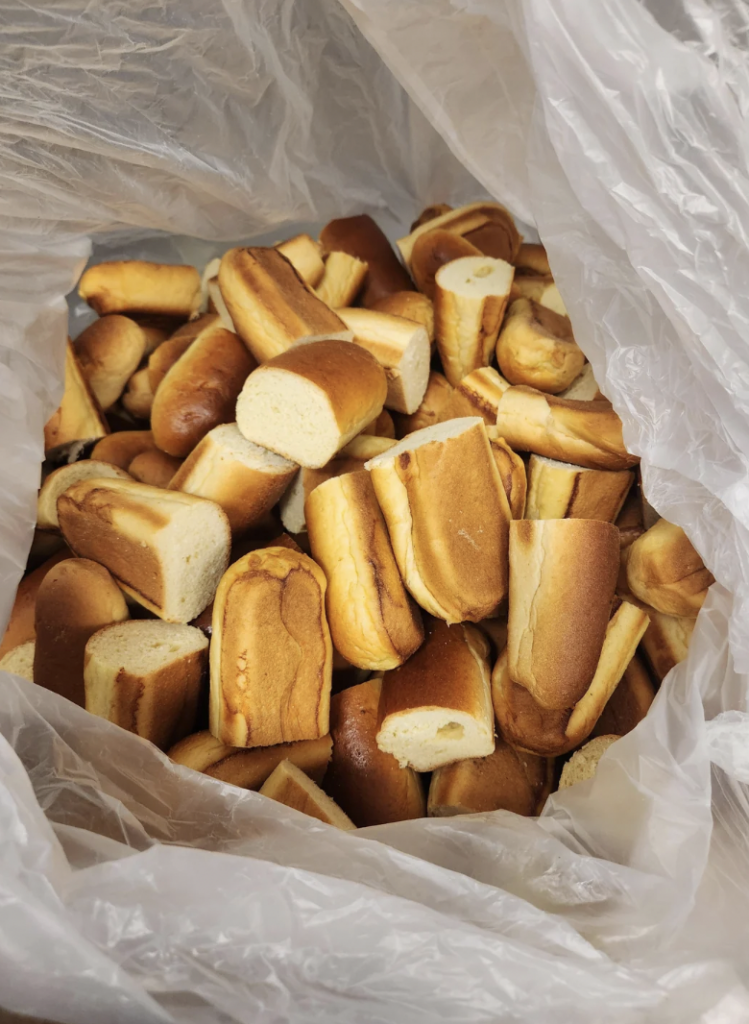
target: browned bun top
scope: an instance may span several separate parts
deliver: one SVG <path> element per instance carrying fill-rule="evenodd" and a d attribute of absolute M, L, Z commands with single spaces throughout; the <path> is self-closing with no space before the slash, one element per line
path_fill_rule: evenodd
<path fill-rule="evenodd" d="M 483 255 L 504 260 L 509 263 L 514 263 L 522 240 L 518 232 L 512 217 L 507 211 L 498 210 L 492 210 L 491 219 L 484 225 L 466 233 L 464 237 L 471 243 L 478 248 Z"/>
<path fill-rule="evenodd" d="M 507 654 L 504 650 L 496 663 L 492 676 L 492 699 L 498 726 L 506 742 L 515 748 L 550 757 L 561 755 L 574 748 L 580 739 L 567 737 L 566 730 L 571 714 L 571 709 L 549 710 L 538 704 L 526 688 L 514 682 L 509 675 Z"/>

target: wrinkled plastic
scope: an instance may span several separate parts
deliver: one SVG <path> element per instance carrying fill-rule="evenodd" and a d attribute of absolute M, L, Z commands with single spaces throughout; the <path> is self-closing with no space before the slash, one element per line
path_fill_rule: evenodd
<path fill-rule="evenodd" d="M 236 240 L 280 238 L 287 227 L 367 209 L 395 236 L 428 202 L 493 195 L 540 232 L 584 351 L 623 421 L 627 445 L 641 457 L 647 497 L 660 512 L 686 529 L 717 580 L 699 617 L 688 660 L 668 675 L 645 722 L 606 753 L 594 780 L 552 797 L 538 821 L 504 813 L 403 823 L 341 834 L 259 797 L 174 766 L 150 745 L 25 682 L 3 675 L 0 697 L 0 1006 L 50 1019 L 74 1022 L 352 1021 L 725 1022 L 749 1020 L 745 931 L 749 902 L 749 362 L 749 207 L 747 15 L 739 0 L 609 0 L 591 5 L 565 0 L 317 0 L 82 4 L 8 1 L 1 12 L 5 48 L 0 65 L 0 614 L 7 616 L 30 542 L 45 420 L 60 398 L 67 294 L 90 253 L 202 261 Z M 75 330 L 88 314 L 72 302 Z"/>

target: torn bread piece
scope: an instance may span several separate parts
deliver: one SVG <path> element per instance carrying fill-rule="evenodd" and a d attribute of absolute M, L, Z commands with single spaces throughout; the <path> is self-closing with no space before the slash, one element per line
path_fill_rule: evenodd
<path fill-rule="evenodd" d="M 35 655 L 35 640 L 29 640 L 10 650 L 0 658 L 0 672 L 7 672 L 32 682 L 34 681 L 33 670 Z"/>
<path fill-rule="evenodd" d="M 69 340 L 66 344 L 64 390 L 61 404 L 45 425 L 44 430 L 44 446 L 45 452 L 72 441 L 102 437 L 109 433 L 109 427 L 102 411 L 81 369 L 72 345 Z"/>
<path fill-rule="evenodd" d="M 547 393 L 556 394 L 571 386 L 583 369 L 586 358 L 575 341 L 569 319 L 530 299 L 520 298 L 510 304 L 496 343 L 496 356 L 501 372 L 511 384 L 530 386 Z"/>
<path fill-rule="evenodd" d="M 184 265 L 168 265 L 136 260 L 104 262 L 88 268 L 83 274 L 78 285 L 78 294 L 100 315 L 120 313 L 158 314 L 188 318 L 199 310 L 201 299 L 201 279 L 196 267 Z"/>
<path fill-rule="evenodd" d="M 528 488 L 525 518 L 530 519 L 560 519 L 569 518 L 592 519 L 613 523 L 617 518 L 634 479 L 634 472 L 626 470 L 614 471 L 589 469 L 532 454 L 527 466 Z"/>
<path fill-rule="evenodd" d="M 351 306 L 362 287 L 366 276 L 368 267 L 367 263 L 347 253 L 334 251 L 329 254 L 325 261 L 323 275 L 315 289 L 315 294 L 332 309 Z"/>
<path fill-rule="evenodd" d="M 452 410 L 454 390 L 442 373 L 432 370 L 429 374 L 426 390 L 421 403 L 416 411 L 410 416 L 396 415 L 398 437 L 403 438 L 422 429 L 433 426 L 453 417 Z"/>
<path fill-rule="evenodd" d="M 97 477 L 107 478 L 131 479 L 130 475 L 118 467 L 106 462 L 89 459 L 62 466 L 48 475 L 40 489 L 37 501 L 37 527 L 46 530 L 59 530 L 59 521 L 57 511 L 57 500 L 71 485 L 81 480 Z"/>
<path fill-rule="evenodd" d="M 260 794 L 342 830 L 354 830 L 356 826 L 331 798 L 299 768 L 288 760 L 284 760 L 274 770 L 260 789 Z"/>
<path fill-rule="evenodd" d="M 224 782 L 246 789 L 258 790 L 281 761 L 286 759 L 297 766 L 318 784 L 322 782 L 332 754 L 332 740 L 330 734 L 316 739 L 288 743 L 262 748 L 243 748 L 227 746 L 213 737 L 209 731 L 205 730 L 187 737 L 176 744 L 167 753 L 172 761 Z"/>
<path fill-rule="evenodd" d="M 499 434 L 496 427 L 486 426 L 493 457 L 499 473 L 507 498 L 512 518 L 517 519 L 528 518 L 525 511 L 527 484 L 525 462 L 507 443 Z"/>
<path fill-rule="evenodd" d="M 666 615 L 696 617 L 707 595 L 707 591 L 714 579 L 682 529 L 664 519 L 660 519 L 628 547 L 625 551 L 627 583 L 632 595 Z"/>
<path fill-rule="evenodd" d="M 592 779 L 596 773 L 601 759 L 607 750 L 621 737 L 617 735 L 604 735 L 591 740 L 573 754 L 569 761 L 565 764 L 560 778 L 559 789 L 561 790 L 582 782 Z"/>
<path fill-rule="evenodd" d="M 659 685 L 673 667 L 686 659 L 696 619 L 692 617 L 673 616 L 649 609 L 650 623 L 642 640 L 642 649 L 656 680 Z"/>
<path fill-rule="evenodd" d="M 275 248 L 290 262 L 303 281 L 312 288 L 316 288 L 323 277 L 325 268 L 319 243 L 308 234 L 303 233 L 276 244 Z M 217 265 L 216 274 L 219 270 Z"/>
<path fill-rule="evenodd" d="M 447 409 L 455 416 L 482 416 L 488 428 L 495 426 L 499 401 L 502 395 L 511 385 L 492 367 L 486 366 L 474 370 L 465 376 L 454 389 L 453 399 Z"/>

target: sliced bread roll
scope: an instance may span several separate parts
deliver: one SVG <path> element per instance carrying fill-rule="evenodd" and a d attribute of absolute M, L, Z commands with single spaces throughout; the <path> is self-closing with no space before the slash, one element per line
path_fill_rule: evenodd
<path fill-rule="evenodd" d="M 529 519 L 560 519 L 569 518 L 592 519 L 614 523 L 634 480 L 634 473 L 628 470 L 612 471 L 591 469 L 557 461 L 533 454 L 528 463 L 528 488 L 525 517 Z"/>
<path fill-rule="evenodd" d="M 38 591 L 45 576 L 55 566 L 67 559 L 74 557 L 72 552 L 64 545 L 63 548 L 23 578 L 18 585 L 8 624 L 0 645 L 0 658 L 21 644 L 35 638 L 35 608 Z"/>
<path fill-rule="evenodd" d="M 353 830 L 356 826 L 331 798 L 300 769 L 289 760 L 284 760 L 274 770 L 260 789 L 260 794 L 342 830 Z"/>
<path fill-rule="evenodd" d="M 500 203 L 480 201 L 454 209 L 450 209 L 418 226 L 406 237 L 396 242 L 407 266 L 411 266 L 415 243 L 423 234 L 436 229 L 445 229 L 466 239 L 476 246 L 482 253 L 514 263 L 522 241 L 511 215 Z"/>
<path fill-rule="evenodd" d="M 668 615 L 696 617 L 714 580 L 682 529 L 664 519 L 660 519 L 626 549 L 626 569 L 628 586 L 633 595 L 658 611 Z"/>
<path fill-rule="evenodd" d="M 72 441 L 101 437 L 109 433 L 109 427 L 98 403 L 82 371 L 70 341 L 66 345 L 64 391 L 61 405 L 44 426 L 44 444 L 45 452 Z"/>
<path fill-rule="evenodd" d="M 195 727 L 200 691 L 208 660 L 208 640 L 199 629 L 186 625 L 163 622 L 159 620 L 134 620 L 104 627 L 90 637 L 86 645 L 83 671 L 86 710 L 150 741 L 163 750 L 190 733 Z"/>
<path fill-rule="evenodd" d="M 686 659 L 696 620 L 692 617 L 671 616 L 649 609 L 650 623 L 642 641 L 642 649 L 656 680 L 660 684 L 673 667 Z"/>
<path fill-rule="evenodd" d="M 397 432 L 399 437 L 404 438 L 410 434 L 452 418 L 451 405 L 453 398 L 454 390 L 445 377 L 437 371 L 431 371 L 429 375 L 426 390 L 421 403 L 417 410 L 410 416 L 397 416 Z"/>
<path fill-rule="evenodd" d="M 600 760 L 608 749 L 621 737 L 617 735 L 606 735 L 595 738 L 587 743 L 579 750 L 575 752 L 563 768 L 559 784 L 560 791 L 578 783 L 587 781 L 593 778 L 597 771 Z"/>
<path fill-rule="evenodd" d="M 513 301 L 509 308 L 496 343 L 497 362 L 504 377 L 513 385 L 528 385 L 546 393 L 556 394 L 571 386 L 582 370 L 585 363 L 584 355 L 575 341 L 569 319 L 530 299 L 523 298 Z"/>
<path fill-rule="evenodd" d="M 594 520 L 563 520 L 516 520 L 511 523 L 509 550 L 510 572 L 508 632 L 509 669 L 512 679 L 526 687 L 537 702 L 549 710 L 569 708 L 581 698 L 588 688 L 595 673 L 609 620 L 619 566 L 619 534 L 613 525 Z"/>
<path fill-rule="evenodd" d="M 434 341 L 434 311 L 433 302 L 425 295 L 417 291 L 399 291 L 386 296 L 375 303 L 370 307 L 377 311 L 402 317 L 421 324 L 426 330 L 431 345 Z"/>
<path fill-rule="evenodd" d="M 0 672 L 7 672 L 33 682 L 34 678 L 33 669 L 35 657 L 35 640 L 28 640 L 9 651 L 0 658 Z"/>
<path fill-rule="evenodd" d="M 650 676 L 641 659 L 635 654 L 632 658 L 591 733 L 593 737 L 601 735 L 614 734 L 623 736 L 630 732 L 646 715 L 654 699 L 655 691 Z"/>
<path fill-rule="evenodd" d="M 413 433 L 385 453 L 366 463 L 389 531 L 393 551 L 404 583 L 417 602 L 429 613 L 450 622 L 477 621 L 495 614 L 507 591 L 507 551 L 510 510 L 482 419 L 465 417 Z"/>
<path fill-rule="evenodd" d="M 217 779 L 246 789 L 258 790 L 282 760 L 289 760 L 317 783 L 321 783 L 331 757 L 332 741 L 330 734 L 316 739 L 276 745 L 271 747 L 247 749 L 227 746 L 216 739 L 206 730 L 194 734 L 183 739 L 168 751 L 169 757 L 175 762 Z"/>
<path fill-rule="evenodd" d="M 157 450 L 151 430 L 138 430 L 134 431 L 124 430 L 113 433 L 97 442 L 91 453 L 91 460 L 109 463 L 123 470 L 128 471 L 129 467 L 135 458 L 143 452 Z"/>
<path fill-rule="evenodd" d="M 477 415 L 482 417 L 487 425 L 494 427 L 496 423 L 499 400 L 510 385 L 495 369 L 489 366 L 484 366 L 472 371 L 461 380 L 453 392 L 453 399 L 449 408 L 453 416 Z"/>
<path fill-rule="evenodd" d="M 270 547 L 253 551 L 236 561 L 222 577 L 214 600 L 213 627 L 210 657 L 211 674 L 210 731 L 217 739 L 230 746 L 261 747 L 324 736 L 328 733 L 333 650 L 325 612 L 326 579 L 321 568 L 305 555 L 283 547 Z"/>
<path fill-rule="evenodd" d="M 107 478 L 131 479 L 128 473 L 118 467 L 106 462 L 91 459 L 79 461 L 56 469 L 46 478 L 39 492 L 37 503 L 37 527 L 46 530 L 59 530 L 59 521 L 57 511 L 57 500 L 71 485 L 81 480 L 98 477 Z"/>
<path fill-rule="evenodd" d="M 480 257 L 482 251 L 470 242 L 454 232 L 439 228 L 425 232 L 415 242 L 411 259 L 411 272 L 417 287 L 432 303 L 435 298 L 436 288 L 435 279 L 439 270 L 448 263 L 461 258 L 473 256 Z"/>
<path fill-rule="evenodd" d="M 63 561 L 48 572 L 40 585 L 36 600 L 35 621 L 34 682 L 63 696 L 81 706 L 85 706 L 84 677 L 84 651 L 89 638 L 103 626 L 126 620 L 129 614 L 125 600 L 114 579 L 104 567 L 83 557 Z"/>
<path fill-rule="evenodd" d="M 245 532 L 261 519 L 264 514 L 277 503 L 298 470 L 297 465 L 245 439 L 234 422 L 214 428 L 201 440 L 171 479 L 170 488 L 212 500 L 222 507 L 228 517 L 233 536 L 237 536 Z"/>
<path fill-rule="evenodd" d="M 328 255 L 324 265 L 324 274 L 315 289 L 315 294 L 331 308 L 338 311 L 340 307 L 346 307 L 352 305 L 364 282 L 368 267 L 367 263 L 347 253 L 334 251 Z"/>
<path fill-rule="evenodd" d="M 403 663 L 417 650 L 423 639 L 422 616 L 403 585 L 369 473 L 361 471 L 334 477 L 315 488 L 307 498 L 305 512 L 312 556 L 322 566 L 327 578 L 326 610 L 334 646 L 353 666 L 375 670 L 391 669 Z"/>
<path fill-rule="evenodd" d="M 437 769 L 431 777 L 428 799 L 428 816 L 439 817 L 506 810 L 525 816 L 539 814 L 551 789 L 553 768 L 553 760 L 514 750 L 500 738 L 493 753 L 485 757 L 466 759 Z"/>
<path fill-rule="evenodd" d="M 146 336 L 139 324 L 126 317 L 116 314 L 100 318 L 83 331 L 74 341 L 74 349 L 82 372 L 102 409 L 106 411 L 118 400 L 131 376 L 135 373 L 146 350 Z"/>
<path fill-rule="evenodd" d="M 236 423 L 245 438 L 304 467 L 321 468 L 382 410 L 387 393 L 386 373 L 372 355 L 358 346 L 342 341 L 321 341 L 298 346 L 264 364 L 248 378 L 236 404 Z"/>
<path fill-rule="evenodd" d="M 512 386 L 503 393 L 498 406 L 497 425 L 499 432 L 514 450 L 526 451 L 591 469 L 626 470 L 637 464 L 638 458 L 628 453 L 624 446 L 621 421 L 607 400 L 584 402 L 564 400 L 524 386 Z"/>
<path fill-rule="evenodd" d="M 463 378 L 474 370 L 490 364 L 512 285 L 514 269 L 509 263 L 486 256 L 467 256 L 452 261 L 439 269 L 435 277 L 435 335 L 444 373 L 450 383 L 457 388 Z"/>
<path fill-rule="evenodd" d="M 527 482 L 526 465 L 522 458 L 514 452 L 504 439 L 500 436 L 496 427 L 487 426 L 487 434 L 489 438 L 492 454 L 500 476 L 508 501 L 512 518 L 517 519 L 525 518 Z"/>
<path fill-rule="evenodd" d="M 231 538 L 228 520 L 220 506 L 204 499 L 125 480 L 92 479 L 76 483 L 57 499 L 61 531 L 70 548 L 78 555 L 93 559 L 109 569 L 127 594 L 166 621 L 186 623 L 195 618 L 212 600 L 219 581 L 228 563 Z"/>
<path fill-rule="evenodd" d="M 365 308 L 371 308 L 375 302 L 395 292 L 412 289 L 412 282 L 408 273 L 399 261 L 384 233 L 368 214 L 331 220 L 321 231 L 319 239 L 324 253 L 340 252 L 347 253 L 366 263 L 368 268 L 360 301 Z"/>
<path fill-rule="evenodd" d="M 280 243 L 276 244 L 275 248 L 290 262 L 297 273 L 306 284 L 313 288 L 317 287 L 324 275 L 325 268 L 319 243 L 308 234 L 302 233 Z M 215 273 L 217 274 L 221 260 L 217 260 Z"/>
<path fill-rule="evenodd" d="M 603 396 L 594 377 L 593 369 L 590 363 L 586 363 L 582 370 L 572 383 L 563 391 L 558 393 L 558 397 L 569 400 L 584 401 L 600 400 Z"/>
<path fill-rule="evenodd" d="M 237 333 L 257 361 L 263 363 L 279 355 L 300 342 L 311 342 L 324 339 L 351 340 L 351 333 L 333 311 L 309 289 L 292 265 L 277 249 L 260 247 L 230 249 L 222 258 L 218 278 L 221 294 Z"/>
<path fill-rule="evenodd" d="M 108 261 L 88 268 L 79 280 L 78 293 L 100 316 L 113 313 L 153 313 L 188 318 L 199 309 L 201 298 L 201 284 L 199 272 L 193 266 L 160 264 L 136 260 L 126 261 Z"/>
<path fill-rule="evenodd" d="M 380 750 L 377 745 L 378 711 L 383 679 L 376 677 L 334 695 L 331 700 L 331 735 L 333 739 L 332 758 L 324 779 L 325 790 L 359 828 L 426 816 L 424 792 L 418 776 L 411 768 L 401 767 L 393 756 Z"/>
<path fill-rule="evenodd" d="M 184 462 L 157 449 L 143 452 L 135 457 L 128 468 L 130 476 L 136 481 L 160 488 L 166 488 Z"/>

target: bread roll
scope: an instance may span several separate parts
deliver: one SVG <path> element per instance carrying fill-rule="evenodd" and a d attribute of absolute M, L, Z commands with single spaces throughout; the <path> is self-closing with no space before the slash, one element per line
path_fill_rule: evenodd
<path fill-rule="evenodd" d="M 327 794 L 308 777 L 303 771 L 288 760 L 284 760 L 274 770 L 260 789 L 261 794 L 330 825 L 343 830 L 352 830 L 356 827 L 352 822 Z"/>
<path fill-rule="evenodd" d="M 317 287 L 323 277 L 325 269 L 319 243 L 308 234 L 302 233 L 278 244 L 274 247 L 290 262 L 301 279 L 308 285 L 313 288 Z"/>
<path fill-rule="evenodd" d="M 306 500 L 306 519 L 312 556 L 323 567 L 327 580 L 326 609 L 334 647 L 354 666 L 373 670 L 391 669 L 403 663 L 417 650 L 423 639 L 421 615 L 404 588 L 369 474 L 362 470 L 332 478 L 316 487 Z"/>
<path fill-rule="evenodd" d="M 147 429 L 137 431 L 119 431 L 104 438 L 96 444 L 91 453 L 91 460 L 109 463 L 126 471 L 134 459 L 143 452 L 156 450 L 152 432 Z"/>
<path fill-rule="evenodd" d="M 9 651 L 0 658 L 0 672 L 7 672 L 32 682 L 34 681 L 33 668 L 35 653 L 35 640 L 28 640 Z"/>
<path fill-rule="evenodd" d="M 325 789 L 359 828 L 426 816 L 425 798 L 419 777 L 411 768 L 399 766 L 394 757 L 377 747 L 378 713 L 382 678 L 374 678 L 332 696 L 330 714 L 333 753 L 324 781 Z"/>
<path fill-rule="evenodd" d="M 118 400 L 131 376 L 135 373 L 145 352 L 146 340 L 144 332 L 136 322 L 126 317 L 117 314 L 103 317 L 93 323 L 78 336 L 74 344 L 74 350 L 82 373 L 103 410 L 107 410 Z"/>
<path fill-rule="evenodd" d="M 279 355 L 298 343 L 330 339 L 350 341 L 351 335 L 337 315 L 307 287 L 290 262 L 277 249 L 258 247 L 230 249 L 222 258 L 218 278 L 221 293 L 237 333 L 258 362 L 263 363 Z"/>
<path fill-rule="evenodd" d="M 379 415 L 372 420 L 361 431 L 361 435 L 372 435 L 383 438 L 396 438 L 394 421 L 388 410 L 383 408 Z"/>
<path fill-rule="evenodd" d="M 219 325 L 219 318 L 214 314 L 206 314 L 189 322 L 181 328 L 169 339 L 162 344 L 150 355 L 148 362 L 148 376 L 152 392 L 155 394 L 165 376 L 206 327 Z"/>
<path fill-rule="evenodd" d="M 551 275 L 547 253 L 543 245 L 536 243 L 523 243 L 519 247 L 515 262 L 516 271 L 524 272 L 529 275 Z"/>
<path fill-rule="evenodd" d="M 398 316 L 408 319 L 421 324 L 426 329 L 430 344 L 434 342 L 435 335 L 434 328 L 434 309 L 432 301 L 425 295 L 416 291 L 399 291 L 386 296 L 373 304 L 370 308 L 376 311 Z"/>
<path fill-rule="evenodd" d="M 62 562 L 73 557 L 72 552 L 65 546 L 33 571 L 24 577 L 19 583 L 7 627 L 0 643 L 0 658 L 20 645 L 35 638 L 35 608 L 38 591 L 44 578 L 51 569 Z"/>
<path fill-rule="evenodd" d="M 155 442 L 160 449 L 175 457 L 184 458 L 211 429 L 220 424 L 232 422 L 237 399 L 248 377 L 255 368 L 256 363 L 238 337 L 213 320 L 198 336 L 163 378 L 154 399 L 151 422 Z"/>
<path fill-rule="evenodd" d="M 412 289 L 412 281 L 395 254 L 387 238 L 371 217 L 366 214 L 330 221 L 320 232 L 320 242 L 325 253 L 337 251 L 347 253 L 368 264 L 368 269 L 360 301 L 364 307 L 369 308 L 377 301 L 394 292 Z"/>
<path fill-rule="evenodd" d="M 247 531 L 277 502 L 298 470 L 295 464 L 245 439 L 233 422 L 213 428 L 199 443 L 171 479 L 170 488 L 212 500 L 223 508 L 228 518 L 233 535 L 237 536 Z"/>
<path fill-rule="evenodd" d="M 694 617 L 676 617 L 649 610 L 650 624 L 643 637 L 642 648 L 656 680 L 660 684 L 671 669 L 682 661 L 686 659 L 695 623 Z"/>
<path fill-rule="evenodd" d="M 427 231 L 416 240 L 411 257 L 411 272 L 417 287 L 430 301 L 434 301 L 436 288 L 435 279 L 438 272 L 444 265 L 460 258 L 482 256 L 481 250 L 458 234 L 442 229 Z"/>
<path fill-rule="evenodd" d="M 463 378 L 474 370 L 489 365 L 502 321 L 511 287 L 514 269 L 508 262 L 484 256 L 468 256 L 452 261 L 439 269 L 435 277 L 435 331 L 437 345 L 445 375 L 452 386 L 458 386 Z"/>
<path fill-rule="evenodd" d="M 109 433 L 109 427 L 89 385 L 82 372 L 69 340 L 66 347 L 64 391 L 61 405 L 44 426 L 44 447 L 46 451 L 71 441 L 100 437 Z"/>
<path fill-rule="evenodd" d="M 507 551 L 510 508 L 492 454 L 483 420 L 476 418 L 455 419 L 417 432 L 366 464 L 388 528 L 395 558 L 406 586 L 424 610 L 448 622 L 477 621 L 495 614 L 507 591 Z"/>
<path fill-rule="evenodd" d="M 153 313 L 188 318 L 198 310 L 201 298 L 200 275 L 194 266 L 166 265 L 136 260 L 126 261 L 110 261 L 89 267 L 79 280 L 78 293 L 100 316 L 115 313 Z"/>
<path fill-rule="evenodd" d="M 236 420 L 238 428 L 247 439 L 308 468 L 321 468 L 349 441 L 381 411 L 387 394 L 387 382 L 385 372 L 372 355 L 359 346 L 340 341 L 324 341 L 298 346 L 263 365 L 248 378 L 236 404 Z"/>
<path fill-rule="evenodd" d="M 86 710 L 150 741 L 163 750 L 191 732 L 195 726 L 202 679 L 206 671 L 208 658 L 208 641 L 201 631 L 191 626 L 152 620 L 137 620 L 106 626 L 91 636 L 86 645 L 83 671 Z"/>
<path fill-rule="evenodd" d="M 426 329 L 414 322 L 400 317 L 367 309 L 343 308 L 337 311 L 346 326 L 353 331 L 354 343 L 370 352 L 384 369 L 387 379 L 387 395 L 384 405 L 398 412 L 410 415 L 418 409 L 426 391 L 430 369 L 430 346 Z"/>
<path fill-rule="evenodd" d="M 323 736 L 329 732 L 329 707 L 332 672 L 332 646 L 324 607 L 326 587 L 324 572 L 309 557 L 286 548 L 274 547 L 252 551 L 233 564 L 221 579 L 214 603 L 213 630 L 210 655 L 211 677 L 210 730 L 215 737 L 228 745 L 250 747 L 265 746 Z"/>
<path fill-rule="evenodd" d="M 149 450 L 139 454 L 134 458 L 129 467 L 129 472 L 134 480 L 160 488 L 167 488 L 174 476 L 183 464 L 182 460 L 170 456 L 159 450 Z"/>
<path fill-rule="evenodd" d="M 207 282 L 207 291 L 209 299 L 208 308 L 208 312 L 218 315 L 222 326 L 234 333 L 239 333 L 236 328 L 220 289 L 218 275 Z"/>
<path fill-rule="evenodd" d="M 403 438 L 415 432 L 442 422 L 447 419 L 452 418 L 450 411 L 454 390 L 445 377 L 437 371 L 430 371 L 426 391 L 419 408 L 410 416 L 397 416 L 397 432 L 399 437 Z"/>
<path fill-rule="evenodd" d="M 624 447 L 621 421 L 607 400 L 587 402 L 567 401 L 524 386 L 516 386 L 506 389 L 498 405 L 497 425 L 499 432 L 514 450 L 530 451 L 540 455 L 592 469 L 622 470 L 631 468 L 639 461 L 637 457 L 629 454 Z"/>
<path fill-rule="evenodd" d="M 57 500 L 71 485 L 81 480 L 98 477 L 109 478 L 130 479 L 129 474 L 117 467 L 105 462 L 94 460 L 85 460 L 58 468 L 46 478 L 39 492 L 37 503 L 37 527 L 46 530 L 59 530 L 59 521 L 57 511 Z"/>
<path fill-rule="evenodd" d="M 434 620 L 427 625 L 427 635 L 423 646 L 402 666 L 384 674 L 379 707 L 377 743 L 380 750 L 393 755 L 402 767 L 408 765 L 417 771 L 431 771 L 461 759 L 486 756 L 494 750 L 494 720 L 492 712 L 487 640 L 477 628 L 466 625 L 450 625 Z"/>
<path fill-rule="evenodd" d="M 411 225 L 411 232 L 422 225 L 450 211 L 454 208 L 450 205 L 445 203 L 436 203 L 425 208 L 419 216 Z"/>
<path fill-rule="evenodd" d="M 651 679 L 643 663 L 638 656 L 634 655 L 617 686 L 603 710 L 591 733 L 593 737 L 602 735 L 613 734 L 623 736 L 630 732 L 646 715 L 654 699 L 655 692 Z"/>
<path fill-rule="evenodd" d="M 660 519 L 626 550 L 626 569 L 628 586 L 634 596 L 664 614 L 696 617 L 714 580 L 682 529 L 664 519 Z"/>
<path fill-rule="evenodd" d="M 619 553 L 618 533 L 612 525 L 591 520 L 515 520 L 510 525 L 509 557 L 510 569 L 508 635 L 509 670 L 512 679 L 526 687 L 538 703 L 549 710 L 572 707 L 587 690 L 595 673 L 608 623 L 618 573 Z"/>
<path fill-rule="evenodd" d="M 481 416 L 487 425 L 494 427 L 496 423 L 499 400 L 504 392 L 511 385 L 494 368 L 486 366 L 474 370 L 465 376 L 458 384 L 453 393 L 453 399 L 448 408 L 454 416 Z"/>
<path fill-rule="evenodd" d="M 562 316 L 567 316 L 567 311 L 558 289 L 551 275 L 539 276 L 532 276 L 516 275 L 514 280 L 510 299 L 510 303 L 522 298 L 532 300 Z"/>
<path fill-rule="evenodd" d="M 584 401 L 600 400 L 604 397 L 600 390 L 593 374 L 593 370 L 590 363 L 586 363 L 582 370 L 569 387 L 558 393 L 558 397 L 569 400 Z"/>
<path fill-rule="evenodd" d="M 608 735 L 595 738 L 573 754 L 569 761 L 564 765 L 559 784 L 560 791 L 578 783 L 587 781 L 595 776 L 600 761 L 603 755 L 616 740 L 620 738 L 616 735 Z"/>
<path fill-rule="evenodd" d="M 568 518 L 591 519 L 614 523 L 634 479 L 634 473 L 626 470 L 618 471 L 593 470 L 561 462 L 535 455 L 531 455 L 528 465 L 528 490 L 525 516 L 529 519 L 561 519 Z"/>
<path fill-rule="evenodd" d="M 77 555 L 95 560 L 111 571 L 124 591 L 139 603 L 167 621 L 187 623 L 198 615 L 212 599 L 220 578 L 228 563 L 231 531 L 225 513 L 214 503 L 203 499 L 130 481 L 94 479 L 76 483 L 58 498 L 58 512 L 62 533 L 69 546 Z"/>
<path fill-rule="evenodd" d="M 330 734 L 316 739 L 276 745 L 272 747 L 248 749 L 225 746 L 206 730 L 192 735 L 182 740 L 168 751 L 169 757 L 175 762 L 203 773 L 211 777 L 246 789 L 257 790 L 282 760 L 289 760 L 316 782 L 321 784 L 332 753 L 332 740 Z"/>
<path fill-rule="evenodd" d="M 104 567 L 85 558 L 73 558 L 60 563 L 46 574 L 38 590 L 35 611 L 36 643 L 34 657 L 34 682 L 67 698 L 80 706 L 85 706 L 84 680 L 84 651 L 89 638 L 103 626 L 127 619 L 129 614 L 125 600 L 114 579 Z"/>
<path fill-rule="evenodd" d="M 501 372 L 511 384 L 530 386 L 547 393 L 556 394 L 571 386 L 583 369 L 586 359 L 574 339 L 569 318 L 560 315 L 533 300 L 522 298 L 514 301 L 509 307 L 496 343 L 496 356 Z"/>
<path fill-rule="evenodd" d="M 127 387 L 122 397 L 122 405 L 135 419 L 148 420 L 151 415 L 154 397 L 149 378 L 148 368 L 145 367 L 133 374 L 128 382 Z"/>
<path fill-rule="evenodd" d="M 525 517 L 527 481 L 526 476 L 526 467 L 523 459 L 514 452 L 503 438 L 499 436 L 496 427 L 487 427 L 487 434 L 489 438 L 492 454 L 500 476 L 501 481 L 507 497 L 511 515 L 513 519 L 521 519 Z"/>
<path fill-rule="evenodd" d="M 343 252 L 331 252 L 327 257 L 324 266 L 324 273 L 314 293 L 332 309 L 351 306 L 362 287 L 367 273 L 367 263 L 353 256 Z"/>
<path fill-rule="evenodd" d="M 532 816 L 539 813 L 551 787 L 553 764 L 551 760 L 515 750 L 499 738 L 494 753 L 482 758 L 467 759 L 436 769 L 431 778 L 428 799 L 428 813 L 430 817 L 439 817 L 507 810 L 523 816 Z"/>
<path fill-rule="evenodd" d="M 415 241 L 427 232 L 437 229 L 446 229 L 465 238 L 479 249 L 484 254 L 514 263 L 522 240 L 508 211 L 499 203 L 480 201 L 447 212 L 424 223 L 415 229 L 406 237 L 396 242 L 407 266 L 411 266 Z"/>

